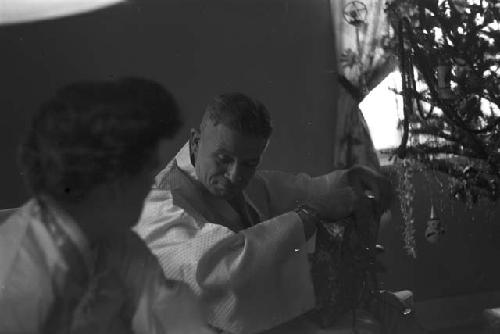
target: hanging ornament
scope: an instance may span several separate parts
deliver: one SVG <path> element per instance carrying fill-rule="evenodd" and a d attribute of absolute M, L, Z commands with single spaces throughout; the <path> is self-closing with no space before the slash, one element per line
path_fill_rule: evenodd
<path fill-rule="evenodd" d="M 458 13 L 463 14 L 465 13 L 468 5 L 467 0 L 453 0 L 452 2 L 455 9 Z"/>
<path fill-rule="evenodd" d="M 492 179 L 491 178 L 488 182 L 489 186 L 489 190 L 490 190 L 489 194 L 490 198 L 492 201 L 496 201 L 498 199 L 498 195 L 497 191 L 498 187 L 498 180 Z"/>
<path fill-rule="evenodd" d="M 437 73 L 438 83 L 437 88 L 439 97 L 442 99 L 453 99 L 454 97 L 453 93 L 451 89 L 451 73 L 452 69 L 450 65 L 445 63 L 440 63 L 437 67 Z"/>
<path fill-rule="evenodd" d="M 468 86 L 470 90 L 475 92 L 480 91 L 483 84 L 483 78 L 482 78 L 473 71 L 469 71 L 467 74 L 467 86 Z"/>
<path fill-rule="evenodd" d="M 455 77 L 460 78 L 458 79 L 464 78 L 468 76 L 470 72 L 470 68 L 466 61 L 462 58 L 455 58 L 455 62 L 454 60 L 455 65 L 453 70 Z"/>
<path fill-rule="evenodd" d="M 425 236 L 428 242 L 433 243 L 434 243 L 438 242 L 445 233 L 445 230 L 443 225 L 438 217 L 437 218 L 433 204 L 431 204 L 431 209 L 430 218 L 428 222 L 427 223 L 427 227 L 425 231 Z"/>

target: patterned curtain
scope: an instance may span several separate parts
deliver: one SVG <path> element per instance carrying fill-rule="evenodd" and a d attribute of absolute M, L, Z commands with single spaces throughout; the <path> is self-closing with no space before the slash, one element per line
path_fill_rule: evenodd
<path fill-rule="evenodd" d="M 370 135 L 369 130 L 362 114 L 358 107 L 360 101 L 395 68 L 395 62 L 390 52 L 387 52 L 390 32 L 384 11 L 385 0 L 365 0 L 361 1 L 339 0 L 330 0 L 331 14 L 338 66 L 340 90 L 337 105 L 337 114 L 335 126 L 336 139 L 334 143 L 334 168 L 347 168 L 357 163 L 379 168 L 379 162 Z"/>

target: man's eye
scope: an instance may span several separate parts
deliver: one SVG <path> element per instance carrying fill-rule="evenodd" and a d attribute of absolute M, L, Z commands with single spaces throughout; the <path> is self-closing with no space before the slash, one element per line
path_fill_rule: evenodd
<path fill-rule="evenodd" d="M 217 158 L 218 162 L 223 164 L 227 164 L 232 162 L 232 158 L 228 156 L 224 155 L 218 155 Z"/>
<path fill-rule="evenodd" d="M 259 162 L 247 162 L 243 164 L 248 168 L 252 168 L 253 169 L 257 168 L 257 167 L 259 164 Z"/>

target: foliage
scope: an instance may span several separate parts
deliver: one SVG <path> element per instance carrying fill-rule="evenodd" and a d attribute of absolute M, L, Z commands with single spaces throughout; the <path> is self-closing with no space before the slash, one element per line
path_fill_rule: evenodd
<path fill-rule="evenodd" d="M 414 0 L 394 0 L 388 2 L 386 10 L 391 24 L 395 32 L 393 53 L 398 54 L 403 83 L 404 114 L 402 143 L 394 153 L 400 158 L 409 158 L 419 162 L 427 168 L 445 173 L 454 180 L 453 195 L 458 199 L 475 203 L 481 196 L 496 200 L 500 197 L 500 83 L 500 0 L 479 1 L 469 0 L 420 1 Z"/>

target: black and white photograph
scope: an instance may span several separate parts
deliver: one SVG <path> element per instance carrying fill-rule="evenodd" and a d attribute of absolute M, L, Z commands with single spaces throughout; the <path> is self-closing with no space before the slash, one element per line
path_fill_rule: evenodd
<path fill-rule="evenodd" d="M 500 334 L 500 0 L 0 0 L 0 323 L 1 334 Z"/>

